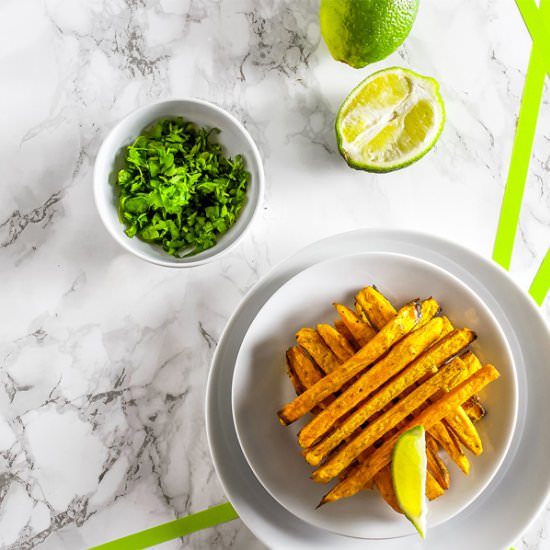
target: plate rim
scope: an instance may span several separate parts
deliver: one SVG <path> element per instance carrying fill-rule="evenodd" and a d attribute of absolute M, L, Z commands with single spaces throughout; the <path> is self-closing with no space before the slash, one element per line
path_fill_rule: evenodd
<path fill-rule="evenodd" d="M 207 439 L 212 460 L 220 482 L 226 494 L 242 517 L 252 514 L 256 514 L 254 526 L 248 523 L 250 516 L 244 521 L 258 539 L 269 545 L 259 527 L 260 523 L 263 529 L 284 538 L 287 533 L 280 525 L 275 525 L 260 514 L 251 504 L 228 488 L 229 480 L 225 480 L 220 471 L 211 421 L 215 390 L 213 383 L 214 378 L 222 376 L 219 364 L 219 358 L 228 343 L 230 333 L 252 300 L 263 300 L 262 291 L 266 288 L 275 287 L 265 300 L 293 273 L 297 273 L 301 267 L 311 265 L 326 258 L 326 252 L 321 253 L 320 248 L 355 239 L 352 250 L 361 251 L 369 250 L 362 243 L 370 238 L 378 240 L 376 250 L 382 250 L 389 241 L 392 246 L 410 247 L 444 257 L 448 262 L 460 267 L 457 257 L 465 254 L 485 268 L 497 272 L 516 293 L 529 313 L 535 317 L 543 330 L 550 335 L 549 325 L 532 299 L 510 276 L 502 267 L 478 253 L 456 242 L 422 232 L 390 229 L 364 229 L 352 230 L 323 238 L 307 245 L 276 264 L 252 287 L 227 321 L 212 359 L 206 387 L 205 411 Z M 545 496 L 541 498 L 526 520 L 522 520 L 521 526 L 517 527 L 508 544 L 513 543 L 541 513 L 550 492 L 550 475 L 544 491 Z M 369 541 L 362 539 L 354 539 L 325 532 L 322 539 L 316 536 L 317 543 L 327 539 L 327 534 L 331 540 L 337 540 L 347 544 L 353 540 L 359 540 L 364 544 Z M 305 533 L 306 541 L 300 541 L 310 547 L 311 540 L 318 533 Z M 441 252 L 440 248 L 449 246 L 454 249 L 451 257 Z M 305 530 L 299 523 L 293 528 L 296 532 Z M 265 494 L 260 499 L 264 500 L 265 495 L 277 505 L 262 488 Z M 256 483 L 261 487 L 251 471 L 250 473 Z M 253 496 L 251 492 L 247 497 L 249 501 Z M 508 460 L 513 461 L 516 456 L 511 456 Z M 308 525 L 308 529 L 317 529 Z M 486 285 L 481 285 L 488 291 Z"/>
<path fill-rule="evenodd" d="M 403 528 L 396 534 L 390 536 L 353 534 L 332 526 L 323 526 L 321 518 L 317 523 L 309 520 L 297 511 L 296 507 L 289 507 L 276 491 L 259 475 L 256 461 L 252 459 L 243 436 L 242 428 L 239 428 L 235 388 L 238 375 L 239 357 L 255 323 L 267 306 L 281 293 L 296 283 L 297 279 L 305 276 L 313 270 L 318 277 L 318 270 L 326 269 L 342 261 L 362 261 L 366 257 L 381 257 L 400 258 L 424 267 L 452 280 L 454 284 L 462 288 L 491 320 L 496 327 L 503 344 L 504 351 L 509 359 L 513 400 L 513 408 L 510 420 L 511 428 L 504 439 L 504 446 L 487 478 L 472 492 L 473 496 L 469 497 L 444 518 L 429 526 L 430 530 L 448 521 L 474 503 L 482 494 L 503 465 L 510 449 L 518 423 L 518 375 L 511 349 L 500 322 L 477 292 L 448 270 L 430 261 L 405 253 L 390 251 L 364 251 L 355 252 L 332 258 L 325 259 L 311 265 L 291 276 L 273 292 L 265 302 L 261 305 L 248 326 L 242 339 L 233 370 L 231 386 L 231 409 L 236 436 L 247 464 L 257 479 L 270 496 L 280 505 L 296 517 L 315 528 L 319 528 L 338 535 L 370 540 L 382 540 L 407 537 L 416 534 L 416 530 Z"/>

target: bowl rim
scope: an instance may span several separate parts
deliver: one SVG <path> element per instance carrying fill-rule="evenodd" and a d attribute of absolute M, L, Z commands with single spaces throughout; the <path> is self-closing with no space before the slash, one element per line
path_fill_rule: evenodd
<path fill-rule="evenodd" d="M 264 198 L 265 188 L 265 173 L 262 158 L 257 145 L 244 125 L 229 111 L 210 101 L 190 96 L 160 99 L 141 106 L 133 110 L 116 122 L 103 139 L 95 159 L 93 174 L 93 192 L 95 205 L 103 225 L 114 240 L 127 251 L 143 260 L 159 266 L 173 268 L 188 268 L 203 265 L 218 259 L 226 254 L 236 247 L 249 230 L 257 216 Z M 185 260 L 185 258 L 179 260 L 175 259 L 171 260 L 168 254 L 166 260 L 152 257 L 133 246 L 130 238 L 124 235 L 123 224 L 119 222 L 121 231 L 114 231 L 107 213 L 108 208 L 103 200 L 101 191 L 107 183 L 100 174 L 101 166 L 109 164 L 105 158 L 116 144 L 112 143 L 115 135 L 120 128 L 161 105 L 170 103 L 179 104 L 197 104 L 213 111 L 230 122 L 244 138 L 252 153 L 253 162 L 257 169 L 258 177 L 254 184 L 257 188 L 256 199 L 251 205 L 251 210 L 250 218 L 231 242 L 208 257 Z M 142 130 L 155 121 L 151 120 Z M 216 249 L 217 244 L 207 250 Z"/>
<path fill-rule="evenodd" d="M 411 534 L 399 534 L 388 537 L 366 537 L 361 535 L 348 533 L 338 529 L 312 522 L 301 514 L 297 514 L 294 508 L 288 508 L 288 503 L 272 490 L 272 486 L 266 482 L 258 472 L 254 462 L 250 457 L 245 444 L 243 444 L 242 432 L 239 428 L 235 389 L 240 353 L 252 326 L 262 311 L 276 295 L 282 292 L 297 278 L 306 272 L 314 270 L 322 266 L 335 263 L 351 257 L 380 256 L 398 257 L 424 266 L 462 288 L 471 298 L 475 304 L 483 310 L 495 328 L 502 343 L 511 375 L 510 385 L 513 396 L 513 403 L 512 412 L 501 452 L 493 464 L 489 474 L 472 492 L 469 498 L 452 510 L 445 519 L 430 527 L 434 528 L 449 521 L 472 505 L 487 489 L 502 467 L 511 450 L 513 440 L 518 426 L 519 404 L 519 386 L 517 369 L 512 351 L 503 329 L 495 314 L 476 291 L 460 278 L 446 269 L 428 260 L 407 253 L 388 251 L 369 251 L 341 255 L 335 258 L 329 258 L 300 270 L 288 279 L 272 293 L 259 310 L 251 321 L 244 335 L 235 358 L 235 365 L 231 379 L 231 411 L 237 440 L 245 461 L 255 477 L 271 497 L 290 513 L 306 523 L 333 533 L 354 538 L 373 540 L 408 538 Z"/>

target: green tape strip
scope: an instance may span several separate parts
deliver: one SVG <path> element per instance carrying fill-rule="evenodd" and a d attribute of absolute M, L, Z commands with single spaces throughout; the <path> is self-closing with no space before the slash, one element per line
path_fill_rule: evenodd
<path fill-rule="evenodd" d="M 233 520 L 239 517 L 237 513 L 230 503 L 225 503 L 173 521 L 97 546 L 89 550 L 138 550 L 150 547 L 191 533 L 200 530 Z"/>
<path fill-rule="evenodd" d="M 540 43 L 533 43 L 520 109 L 518 123 L 515 136 L 507 181 L 504 194 L 493 254 L 493 259 L 506 269 L 509 269 L 517 230 L 524 191 L 536 129 L 546 73 Z M 550 5 L 546 0 L 541 0 L 541 12 L 544 8 L 544 15 L 547 19 L 550 11 L 547 9 Z M 518 4 L 530 4 L 530 0 L 517 0 Z M 550 46 L 550 32 L 546 43 Z"/>
<path fill-rule="evenodd" d="M 542 61 L 548 74 L 550 74 L 550 23 L 548 17 L 544 17 L 544 22 L 540 15 L 539 10 L 533 0 L 516 0 L 516 2 L 529 32 L 534 43 L 542 56 Z M 541 0 L 541 9 L 543 4 Z"/>
<path fill-rule="evenodd" d="M 530 287 L 529 292 L 538 305 L 542 305 L 550 290 L 550 249 L 549 249 Z"/>

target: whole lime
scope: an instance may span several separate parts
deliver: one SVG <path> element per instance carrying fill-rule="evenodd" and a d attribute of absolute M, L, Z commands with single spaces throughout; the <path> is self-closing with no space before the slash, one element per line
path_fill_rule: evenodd
<path fill-rule="evenodd" d="M 363 67 L 368 64 L 384 59 L 397 49 L 403 42 L 410 32 L 418 10 L 418 0 L 321 0 L 320 9 L 320 26 L 322 35 L 332 56 L 336 59 L 357 68 Z"/>

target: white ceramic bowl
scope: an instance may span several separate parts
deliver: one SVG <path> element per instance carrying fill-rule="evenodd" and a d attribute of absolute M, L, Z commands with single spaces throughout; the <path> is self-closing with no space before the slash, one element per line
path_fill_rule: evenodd
<path fill-rule="evenodd" d="M 249 227 L 258 210 L 262 200 L 264 187 L 264 172 L 261 158 L 257 147 L 247 131 L 239 121 L 225 110 L 207 101 L 191 98 L 161 101 L 141 107 L 124 118 L 113 128 L 101 146 L 96 159 L 94 173 L 94 197 L 100 217 L 111 236 L 123 247 L 140 258 L 158 265 L 169 267 L 190 267 L 200 265 L 217 259 L 236 245 Z M 214 246 L 196 255 L 180 258 L 171 257 L 160 246 L 149 244 L 135 237 L 130 239 L 124 232 L 125 227 L 118 218 L 115 185 L 117 171 L 124 166 L 124 148 L 128 145 L 147 127 L 159 119 L 180 116 L 202 127 L 218 127 L 221 131 L 216 138 L 223 146 L 226 154 L 232 157 L 241 153 L 246 162 L 246 168 L 250 175 L 247 193 L 247 201 L 234 225 L 222 236 Z"/>
<path fill-rule="evenodd" d="M 479 394 L 489 413 L 477 425 L 484 447 L 483 455 L 473 456 L 467 451 L 472 466 L 467 477 L 443 454 L 451 474 L 451 488 L 441 497 L 429 504 L 428 526 L 433 527 L 446 521 L 469 505 L 488 485 L 504 460 L 514 432 L 517 416 L 517 378 L 510 349 L 499 324 L 487 306 L 472 290 L 450 273 L 428 262 L 400 254 L 386 253 L 368 253 L 340 258 L 314 265 L 289 280 L 266 302 L 251 324 L 241 346 L 235 366 L 232 391 L 234 423 L 242 450 L 257 478 L 274 498 L 291 513 L 310 524 L 343 535 L 374 539 L 390 538 L 414 534 L 414 529 L 405 519 L 386 505 L 376 491 L 363 491 L 352 497 L 315 509 L 328 486 L 315 483 L 308 478 L 313 470 L 302 457 L 296 436 L 305 419 L 285 428 L 280 425 L 275 412 L 296 396 L 285 372 L 285 350 L 295 343 L 294 334 L 300 327 L 333 322 L 337 316 L 331 304 L 335 301 L 353 306 L 353 297 L 362 286 L 374 283 L 397 308 L 414 298 L 434 296 L 454 326 L 472 328 L 479 337 L 470 347 L 484 363 L 491 362 L 502 375 Z"/>

